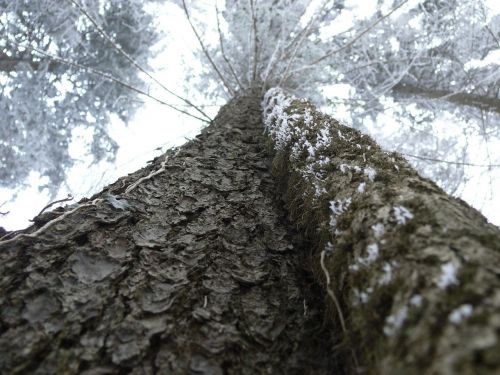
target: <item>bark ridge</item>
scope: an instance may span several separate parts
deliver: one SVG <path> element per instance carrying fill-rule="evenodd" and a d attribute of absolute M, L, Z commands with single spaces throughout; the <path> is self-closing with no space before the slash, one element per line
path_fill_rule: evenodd
<path fill-rule="evenodd" d="M 104 191 L 72 208 L 57 210 L 37 219 L 36 224 L 16 239 L 0 244 L 0 369 L 3 374 L 109 374 L 113 373 L 148 374 L 294 374 L 329 374 L 339 365 L 331 352 L 331 336 L 324 327 L 324 313 L 321 309 L 323 295 L 305 274 L 308 248 L 286 223 L 284 211 L 280 208 L 269 166 L 269 153 L 265 145 L 258 97 L 238 98 L 222 109 L 214 123 L 183 147 L 155 160 L 149 166 L 110 185 Z"/>

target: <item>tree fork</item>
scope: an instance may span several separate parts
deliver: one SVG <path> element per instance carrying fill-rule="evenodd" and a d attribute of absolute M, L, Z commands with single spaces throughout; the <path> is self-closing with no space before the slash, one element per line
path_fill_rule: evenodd
<path fill-rule="evenodd" d="M 500 230 L 462 200 L 449 196 L 428 179 L 422 178 L 398 153 L 386 153 L 369 137 L 316 110 L 310 103 L 296 99 L 275 88 L 267 92 L 263 102 L 264 120 L 276 150 L 273 167 L 291 218 L 301 232 L 308 234 L 314 246 L 313 265 L 317 279 L 330 294 L 330 288 L 341 306 L 339 311 L 331 302 L 331 316 L 341 333 L 340 323 L 345 319 L 346 331 L 344 342 L 346 353 L 353 352 L 347 372 L 430 374 L 498 373 L 500 369 Z"/>

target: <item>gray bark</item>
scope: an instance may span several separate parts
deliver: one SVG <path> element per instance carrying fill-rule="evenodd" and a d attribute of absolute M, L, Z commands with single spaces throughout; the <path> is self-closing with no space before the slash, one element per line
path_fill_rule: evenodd
<path fill-rule="evenodd" d="M 146 168 L 120 179 L 89 200 L 81 201 L 78 206 L 59 209 L 36 218 L 35 225 L 16 235 L 6 235 L 0 244 L 0 373 L 5 374 L 110 374 L 114 373 L 149 374 L 330 374 L 342 365 L 331 348 L 335 341 L 322 308 L 324 295 L 304 270 L 308 261 L 308 247 L 287 223 L 277 198 L 270 170 L 258 99 L 244 96 L 222 109 L 214 123 L 193 140 L 178 150 L 169 152 L 168 159 L 158 158 Z"/>
<path fill-rule="evenodd" d="M 299 116 L 294 128 L 303 134 L 274 155 L 273 169 L 277 185 L 271 176 L 257 97 L 241 97 L 222 109 L 215 121 L 194 140 L 134 174 L 122 178 L 101 193 L 72 207 L 41 215 L 24 233 L 4 236 L 0 245 L 0 370 L 7 374 L 45 373 L 220 374 L 251 374 L 405 373 L 413 374 L 498 373 L 500 366 L 500 232 L 466 203 L 448 196 L 431 182 L 419 176 L 399 155 L 384 153 L 372 140 L 318 112 L 307 102 L 295 101 L 287 111 Z M 304 169 L 310 162 L 305 148 L 298 158 L 290 158 L 293 144 L 307 139 L 312 143 L 327 123 L 332 142 L 317 151 L 316 156 L 328 156 L 313 174 L 324 191 L 319 196 Z M 349 200 L 351 204 L 334 214 L 332 203 Z M 307 127 L 301 118 L 307 108 L 313 119 Z M 279 196 L 285 201 L 291 225 L 287 221 Z M 316 288 L 308 269 L 323 288 Z M 369 167 L 377 174 L 365 173 Z"/>

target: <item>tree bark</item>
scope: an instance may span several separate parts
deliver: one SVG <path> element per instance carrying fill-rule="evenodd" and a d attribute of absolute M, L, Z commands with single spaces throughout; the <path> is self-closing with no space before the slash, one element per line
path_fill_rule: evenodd
<path fill-rule="evenodd" d="M 406 374 L 500 374 L 500 230 L 464 202 L 448 195 L 429 180 L 419 176 L 399 154 L 385 152 L 370 138 L 317 111 L 310 103 L 290 97 L 275 88 L 267 93 L 263 104 L 264 118 L 275 147 L 274 170 L 292 220 L 303 233 L 309 234 L 313 251 L 313 266 L 316 277 L 330 298 L 330 315 L 343 337 L 344 358 L 349 361 L 345 371 L 355 373 Z"/>
<path fill-rule="evenodd" d="M 36 217 L 35 224 L 20 234 L 4 236 L 0 244 L 0 373 L 5 374 L 125 374 L 330 374 L 342 365 L 331 348 L 336 339 L 328 328 L 330 323 L 322 309 L 324 295 L 304 270 L 308 262 L 308 247 L 287 223 L 277 197 L 269 166 L 269 157 L 262 128 L 259 98 L 249 96 L 233 101 L 222 109 L 214 123 L 182 148 L 154 161 L 146 168 L 120 179 L 89 200 Z"/>
<path fill-rule="evenodd" d="M 87 201 L 37 217 L 34 226 L 19 234 L 5 235 L 0 242 L 0 367 L 5 374 L 47 373 L 216 374 L 259 374 L 402 373 L 417 374 L 498 373 L 500 366 L 500 232 L 467 204 L 449 196 L 430 181 L 419 176 L 399 155 L 384 153 L 373 140 L 318 112 L 308 102 L 290 99 L 275 89 L 264 100 L 264 117 L 274 149 L 273 170 L 277 183 L 271 177 L 258 97 L 250 95 L 233 100 L 196 139 L 132 175 L 124 177 Z M 290 225 L 279 203 L 282 195 L 291 221 Z M 321 289 L 316 287 L 306 270 L 311 270 Z"/>

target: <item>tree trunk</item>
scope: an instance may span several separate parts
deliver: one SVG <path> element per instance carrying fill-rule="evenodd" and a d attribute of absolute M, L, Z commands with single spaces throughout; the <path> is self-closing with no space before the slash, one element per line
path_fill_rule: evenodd
<path fill-rule="evenodd" d="M 341 365 L 332 352 L 332 340 L 325 313 L 321 308 L 324 295 L 304 270 L 308 262 L 308 248 L 289 226 L 279 205 L 269 167 L 269 158 L 261 121 L 260 102 L 257 97 L 242 97 L 224 107 L 213 124 L 185 146 L 135 173 L 120 179 L 95 196 L 72 207 L 39 216 L 34 225 L 21 234 L 6 236 L 0 244 L 0 373 L 5 374 L 109 374 L 113 373 L 152 374 L 329 374 Z"/>
<path fill-rule="evenodd" d="M 475 210 L 462 201 L 449 196 L 430 181 L 418 175 L 400 155 L 387 153 L 380 149 L 373 140 L 319 112 L 309 103 L 290 97 L 275 89 L 268 92 L 263 103 L 265 121 L 277 151 L 274 161 L 274 169 L 292 219 L 303 233 L 309 233 L 313 248 L 313 266 L 316 276 L 330 298 L 330 315 L 337 325 L 337 332 L 343 332 L 345 358 L 350 360 L 346 371 L 388 374 L 500 374 L 500 231 Z"/>
<path fill-rule="evenodd" d="M 384 153 L 371 139 L 316 111 L 309 103 L 288 98 L 275 89 L 265 97 L 264 118 L 276 151 L 272 166 L 278 185 L 271 176 L 257 97 L 241 97 L 223 108 L 214 122 L 194 140 L 142 170 L 121 179 L 101 193 L 73 207 L 42 215 L 24 233 L 7 235 L 0 243 L 0 367 L 5 374 L 46 373 L 291 374 L 366 373 L 499 373 L 500 294 L 500 232 L 467 204 L 452 198 L 418 174 L 398 155 Z M 282 194 L 292 222 L 289 226 L 279 202 Z M 306 271 L 310 269 L 323 289 L 316 288 Z"/>

